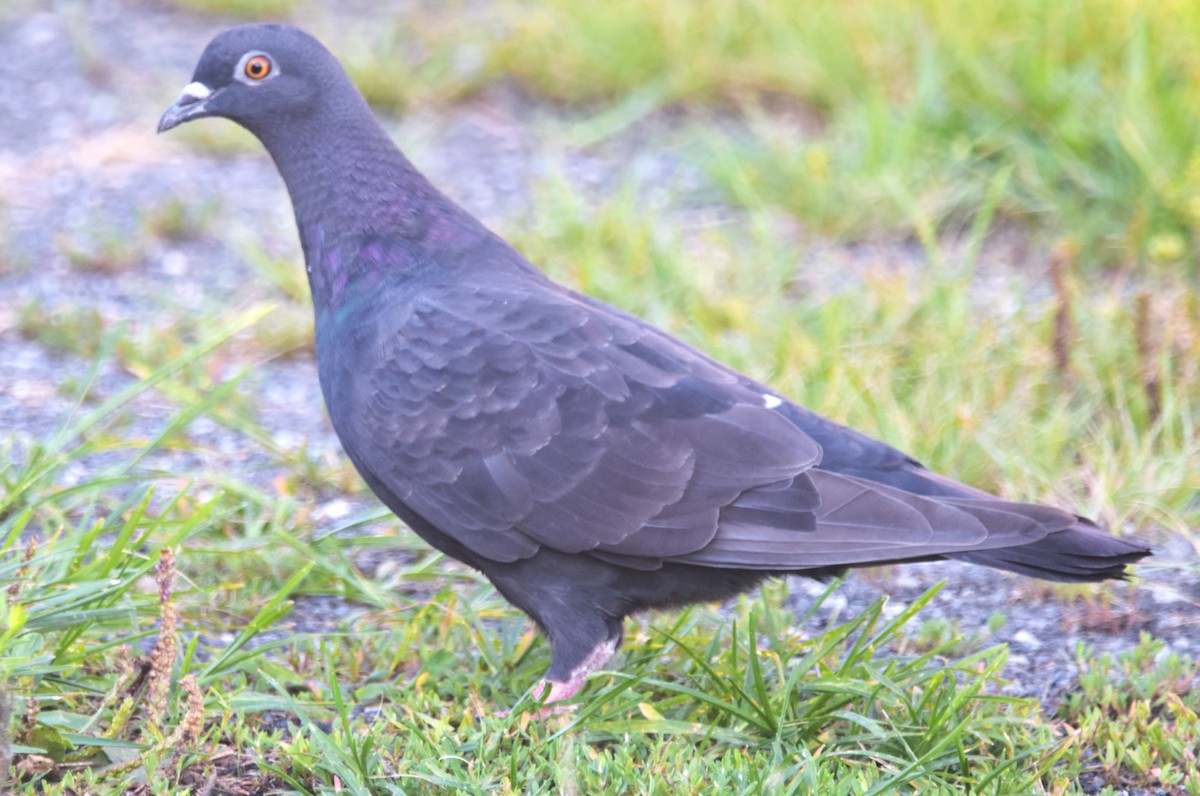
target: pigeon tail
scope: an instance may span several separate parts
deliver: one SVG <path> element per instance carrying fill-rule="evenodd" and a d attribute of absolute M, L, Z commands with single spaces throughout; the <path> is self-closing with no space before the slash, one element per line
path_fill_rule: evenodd
<path fill-rule="evenodd" d="M 1126 567 L 1151 554 L 1150 548 L 1134 541 L 1112 536 L 1087 519 L 1079 518 L 1077 523 L 1069 528 L 1052 533 L 1037 541 L 1019 546 L 948 555 L 947 558 L 986 566 L 1042 579 L 1063 582 L 1097 582 L 1109 579 L 1128 579 Z"/>

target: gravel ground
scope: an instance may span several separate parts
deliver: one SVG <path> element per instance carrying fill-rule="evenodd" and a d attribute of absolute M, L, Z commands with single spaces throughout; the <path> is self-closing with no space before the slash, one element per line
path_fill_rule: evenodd
<path fill-rule="evenodd" d="M 21 310 L 34 305 L 49 313 L 93 308 L 106 325 L 124 321 L 146 334 L 171 329 L 181 317 L 201 318 L 277 296 L 243 257 L 247 246 L 301 268 L 293 221 L 282 184 L 267 156 L 258 150 L 218 159 L 173 137 L 155 137 L 156 118 L 187 81 L 199 50 L 225 22 L 171 12 L 151 2 L 99 0 L 70 4 L 69 13 L 0 11 L 0 215 L 0 426 L 3 434 L 42 438 L 58 427 L 70 406 L 57 389 L 64 380 L 83 376 L 88 360 L 61 353 L 19 333 Z M 1138 586 L 1116 585 L 1110 607 L 1064 603 L 1031 581 L 957 564 L 918 565 L 852 576 L 817 619 L 860 609 L 884 591 L 899 605 L 942 577 L 949 583 L 921 616 L 956 620 L 964 629 L 983 628 L 996 610 L 1007 619 L 988 641 L 1009 643 L 1012 655 L 1006 671 L 1014 692 L 1053 702 L 1075 681 L 1075 643 L 1082 640 L 1101 652 L 1127 649 L 1148 631 L 1175 651 L 1200 657 L 1200 559 L 1193 544 L 1170 538 L 1139 573 Z M 494 225 L 520 216 L 532 183 L 555 172 L 597 196 L 631 175 L 647 187 L 647 201 L 669 219 L 702 206 L 708 215 L 732 217 L 694 171 L 669 153 L 677 150 L 682 125 L 668 113 L 650 117 L 605 142 L 581 150 L 545 144 L 540 132 L 563 113 L 502 87 L 450 108 L 415 112 L 393 123 L 393 132 L 424 171 L 465 206 Z M 307 446 L 310 457 L 337 457 L 340 450 L 324 415 L 310 354 L 264 361 L 244 384 L 261 422 L 284 448 Z M 913 245 L 879 243 L 850 246 L 805 240 L 796 255 L 810 285 L 849 279 L 869 266 L 918 267 L 923 257 Z M 175 455 L 174 469 L 235 470 L 256 483 L 268 484 L 276 466 L 246 438 L 202 418 L 191 429 L 201 452 Z M 207 227 L 221 232 L 178 242 L 139 232 L 146 219 L 175 197 L 191 208 L 213 207 Z M 105 236 L 134 244 L 129 261 L 105 270 L 74 267 L 66 253 Z M 1004 279 L 1004 262 L 1039 257 L 1019 235 L 1001 235 L 985 252 L 987 279 Z M 305 629 L 334 625 L 348 608 L 322 598 Z M 166 400 L 147 396 L 136 407 L 147 424 L 171 411 Z M 110 363 L 100 373 L 101 391 L 113 391 L 132 377 Z M 800 612 L 822 587 L 796 580 L 792 599 Z M 331 492 L 321 498 L 332 506 L 363 505 L 364 498 Z M 676 206 L 664 186 L 685 189 L 689 207 Z M 234 356 L 225 363 L 232 369 L 245 365 Z"/>

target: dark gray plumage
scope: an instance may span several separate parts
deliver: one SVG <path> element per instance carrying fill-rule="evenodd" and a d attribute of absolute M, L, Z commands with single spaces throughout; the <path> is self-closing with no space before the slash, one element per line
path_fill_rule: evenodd
<path fill-rule="evenodd" d="M 811 413 L 634 317 L 549 281 L 518 253 L 430 185 L 394 146 L 336 60 L 316 40 L 293 27 L 249 24 L 223 32 L 207 47 L 185 92 L 161 119 L 160 132 L 194 118 L 219 115 L 246 127 L 263 142 L 282 174 L 294 206 L 314 299 L 320 382 L 334 427 L 350 457 L 373 491 L 432 546 L 480 570 L 547 633 L 553 646 L 550 699 L 568 697 L 619 645 L 623 617 L 640 609 L 722 598 L 749 588 L 766 576 L 792 572 L 824 578 L 853 566 L 953 558 L 1053 580 L 1090 581 L 1123 577 L 1125 566 L 1148 554 L 1146 547 L 1110 536 L 1090 521 L 1054 508 L 1004 501 L 939 476 L 887 445 Z"/>

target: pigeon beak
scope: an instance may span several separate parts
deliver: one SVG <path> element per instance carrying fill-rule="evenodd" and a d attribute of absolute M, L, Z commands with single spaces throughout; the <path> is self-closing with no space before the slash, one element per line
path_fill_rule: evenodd
<path fill-rule="evenodd" d="M 158 125 L 157 132 L 162 133 L 194 118 L 204 115 L 206 111 L 206 105 L 213 92 L 208 86 L 197 81 L 191 83 L 185 87 L 176 101 L 163 114 Z"/>

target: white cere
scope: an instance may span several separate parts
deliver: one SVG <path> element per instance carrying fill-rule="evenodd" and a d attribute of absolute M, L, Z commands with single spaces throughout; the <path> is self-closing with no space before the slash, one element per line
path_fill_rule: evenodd
<path fill-rule="evenodd" d="M 194 98 L 198 100 L 206 99 L 212 93 L 210 88 L 201 82 L 195 81 L 188 84 L 182 91 L 182 95 Z"/>

